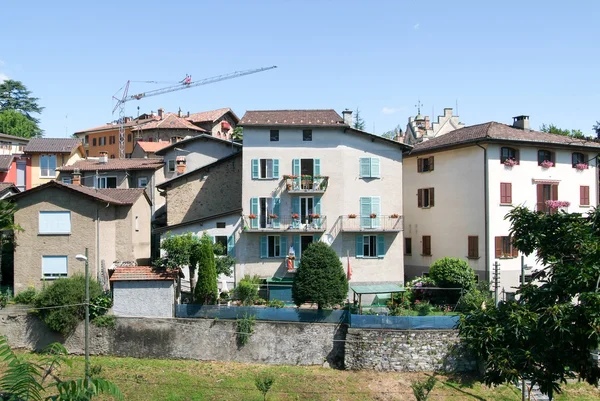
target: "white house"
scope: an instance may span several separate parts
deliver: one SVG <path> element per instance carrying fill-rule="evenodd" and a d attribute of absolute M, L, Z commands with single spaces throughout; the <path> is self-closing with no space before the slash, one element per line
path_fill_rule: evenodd
<path fill-rule="evenodd" d="M 435 260 L 448 256 L 466 259 L 481 280 L 493 280 L 492 270 L 495 262 L 500 263 L 500 287 L 506 292 L 513 292 L 520 279 L 521 262 L 520 253 L 512 245 L 509 235 L 510 223 L 504 218 L 513 206 L 522 205 L 544 212 L 552 211 L 546 202 L 556 200 L 569 202 L 568 211 L 585 213 L 598 204 L 598 184 L 597 157 L 600 152 L 600 143 L 529 130 L 529 116 L 514 117 L 513 126 L 492 122 L 466 127 L 417 144 L 404 159 L 405 271 L 408 279 L 428 272 L 429 267 Z M 525 263 L 536 268 L 535 254 L 525 258 Z"/>
<path fill-rule="evenodd" d="M 345 110 L 343 118 L 333 110 L 274 110 L 270 111 L 248 111 L 239 123 L 244 129 L 244 142 L 242 183 L 243 233 L 236 245 L 238 262 L 236 276 L 241 277 L 245 274 L 257 275 L 269 279 L 293 278 L 299 260 L 310 243 L 321 240 L 330 244 L 340 257 L 345 267 L 349 264 L 352 272 L 351 284 L 366 283 L 403 283 L 402 204 L 402 151 L 410 148 L 404 144 L 351 128 L 351 111 Z"/>

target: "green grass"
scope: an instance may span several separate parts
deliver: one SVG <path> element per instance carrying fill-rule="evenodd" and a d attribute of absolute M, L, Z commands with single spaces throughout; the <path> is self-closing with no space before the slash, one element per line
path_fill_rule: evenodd
<path fill-rule="evenodd" d="M 239 401 L 258 401 L 263 399 L 254 384 L 255 376 L 264 372 L 274 377 L 275 381 L 271 391 L 266 398 L 271 401 L 306 400 L 310 401 L 349 400 L 367 401 L 376 400 L 414 400 L 410 386 L 413 381 L 426 379 L 426 373 L 392 373 L 368 371 L 342 371 L 317 367 L 281 366 L 199 361 L 142 359 L 98 356 L 92 358 L 92 365 L 102 367 L 100 376 L 116 383 L 128 401 L 194 401 L 198 400 Z M 430 396 L 430 400 L 467 400 L 520 401 L 520 394 L 515 387 L 509 386 L 489 388 L 468 376 L 441 376 Z M 584 401 L 600 399 L 600 391 L 589 385 L 579 383 L 566 386 L 564 395 L 556 397 L 556 401 Z M 84 365 L 82 357 L 74 357 L 72 367 L 63 367 L 61 378 L 74 378 L 83 376 Z M 109 398 L 96 398 L 101 401 Z"/>

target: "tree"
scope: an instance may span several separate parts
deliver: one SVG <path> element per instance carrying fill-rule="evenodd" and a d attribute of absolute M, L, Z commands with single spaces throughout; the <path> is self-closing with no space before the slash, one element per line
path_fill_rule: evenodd
<path fill-rule="evenodd" d="M 242 140 L 243 138 L 243 127 L 239 126 L 236 126 L 233 131 L 232 135 L 231 136 L 233 140 Z"/>
<path fill-rule="evenodd" d="M 357 108 L 356 112 L 354 117 L 353 128 L 360 130 L 364 130 L 365 128 L 365 122 L 360 115 L 360 110 Z"/>
<path fill-rule="evenodd" d="M 5 245 L 10 245 L 11 242 L 14 246 L 14 231 L 23 231 L 19 225 L 14 225 L 14 214 L 17 209 L 15 203 L 7 200 L 0 200 L 0 267 L 2 264 L 2 256 Z"/>
<path fill-rule="evenodd" d="M 197 263 L 198 275 L 198 280 L 194 292 L 195 301 L 201 304 L 215 304 L 218 298 L 218 291 L 215 258 L 212 239 L 205 233 L 201 238 L 198 244 L 194 245 L 190 262 L 190 266 Z"/>
<path fill-rule="evenodd" d="M 600 121 L 597 121 L 595 125 L 593 126 L 593 130 L 594 130 L 598 139 L 600 139 Z"/>
<path fill-rule="evenodd" d="M 437 291 L 433 297 L 437 303 L 446 303 L 453 304 L 457 303 L 462 292 L 471 290 L 475 285 L 475 273 L 465 260 L 457 258 L 444 257 L 435 261 L 431 266 L 429 272 L 429 276 L 435 283 L 437 287 L 443 288 L 454 289 L 459 288 L 463 290 L 445 290 Z"/>
<path fill-rule="evenodd" d="M 335 251 L 324 243 L 318 242 L 310 245 L 302 254 L 299 266 L 292 288 L 292 298 L 297 306 L 309 302 L 316 303 L 320 309 L 342 303 L 346 299 L 348 291 L 348 282 L 341 262 Z"/>
<path fill-rule="evenodd" d="M 217 277 L 220 275 L 231 276 L 233 267 L 236 261 L 232 256 L 227 254 L 227 248 L 220 243 L 216 242 L 213 245 L 213 252 L 215 256 L 215 260 Z"/>
<path fill-rule="evenodd" d="M 16 111 L 27 117 L 31 121 L 38 125 L 39 120 L 33 117 L 32 114 L 39 114 L 43 111 L 44 107 L 40 107 L 37 102 L 38 102 L 39 98 L 31 97 L 31 93 L 22 82 L 13 80 L 6 80 L 0 84 L 0 112 L 8 110 Z"/>
<path fill-rule="evenodd" d="M 547 125 L 543 123 L 540 128 L 541 133 L 542 132 L 556 134 L 560 135 L 567 136 L 579 139 L 586 139 L 586 137 L 581 130 L 575 129 L 571 130 L 558 128 L 558 127 L 552 124 Z"/>
<path fill-rule="evenodd" d="M 6 110 L 1 112 L 0 113 L 0 132 L 6 134 L 26 138 L 43 137 L 43 131 L 38 127 L 36 123 L 17 111 L 11 110 Z"/>
<path fill-rule="evenodd" d="M 592 384 L 597 384 L 600 377 L 600 368 L 590 352 L 597 349 L 600 342 L 600 231 L 600 209 L 593 210 L 586 216 L 576 213 L 545 214 L 531 211 L 524 207 L 516 207 L 507 216 L 511 223 L 510 234 L 516 247 L 525 255 L 535 254 L 540 265 L 545 267 L 534 274 L 534 281 L 517 287 L 518 301 L 502 302 L 497 307 L 491 306 L 462 317 L 459 326 L 459 334 L 467 346 L 484 364 L 484 380 L 489 386 L 524 379 L 539 385 L 541 391 L 552 399 L 566 380 L 578 377 Z"/>
<path fill-rule="evenodd" d="M 403 132 L 400 124 L 398 124 L 394 129 L 384 132 L 381 136 L 385 138 L 394 140 L 396 138 L 402 135 L 402 131 Z"/>
<path fill-rule="evenodd" d="M 194 282 L 196 263 L 192 264 L 190 262 L 192 251 L 199 243 L 199 238 L 190 232 L 179 235 L 172 235 L 168 232 L 166 237 L 161 243 L 161 248 L 164 252 L 164 256 L 162 258 L 155 262 L 155 266 L 168 270 L 182 269 L 187 266 L 189 267 L 190 278 L 190 287 L 193 292 L 194 286 Z"/>

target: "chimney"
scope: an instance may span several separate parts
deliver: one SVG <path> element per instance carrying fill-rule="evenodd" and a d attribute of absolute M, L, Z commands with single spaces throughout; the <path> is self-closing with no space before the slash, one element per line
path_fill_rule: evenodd
<path fill-rule="evenodd" d="M 453 113 L 453 109 L 451 108 L 444 108 L 444 117 L 451 117 Z"/>
<path fill-rule="evenodd" d="M 518 115 L 520 116 L 513 117 L 513 127 L 516 128 L 528 131 L 530 130 L 529 117 L 530 116 L 522 115 Z"/>
<path fill-rule="evenodd" d="M 99 163 L 104 164 L 108 163 L 108 152 L 104 151 L 103 151 L 101 153 L 100 151 Z"/>
<path fill-rule="evenodd" d="M 347 109 L 342 112 L 344 124 L 346 124 L 350 126 L 352 126 L 352 111 Z"/>
<path fill-rule="evenodd" d="M 430 117 L 429 116 L 425 116 L 425 129 L 427 130 L 431 129 L 430 121 Z"/>
<path fill-rule="evenodd" d="M 181 108 L 179 108 L 178 113 L 178 117 L 181 118 Z"/>
<path fill-rule="evenodd" d="M 158 117 L 161 119 L 163 119 L 164 112 L 164 108 L 159 108 L 158 111 Z"/>
<path fill-rule="evenodd" d="M 79 168 L 75 168 L 72 175 L 72 184 L 75 185 L 81 185 L 81 175 L 80 170 Z"/>
<path fill-rule="evenodd" d="M 191 112 L 187 111 L 187 117 L 190 117 L 190 113 Z"/>
<path fill-rule="evenodd" d="M 186 160 L 185 156 L 177 156 L 176 159 L 176 161 L 177 175 L 181 175 L 185 173 L 186 167 Z"/>

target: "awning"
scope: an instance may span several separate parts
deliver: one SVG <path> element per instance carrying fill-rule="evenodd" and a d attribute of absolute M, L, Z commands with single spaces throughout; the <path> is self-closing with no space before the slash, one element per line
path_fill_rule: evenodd
<path fill-rule="evenodd" d="M 362 285 L 350 286 L 350 289 L 355 293 L 360 295 L 365 294 L 377 294 L 390 293 L 405 292 L 406 289 L 395 284 L 375 284 L 371 285 Z"/>

